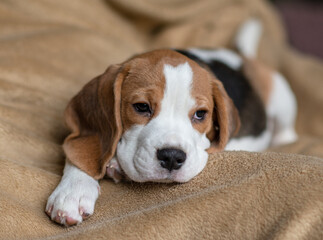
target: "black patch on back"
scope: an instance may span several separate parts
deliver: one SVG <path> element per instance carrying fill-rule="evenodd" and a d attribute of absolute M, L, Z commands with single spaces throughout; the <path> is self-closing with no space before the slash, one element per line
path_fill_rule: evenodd
<path fill-rule="evenodd" d="M 258 136 L 265 130 L 266 126 L 266 114 L 264 104 L 258 95 L 252 87 L 250 83 L 243 74 L 241 70 L 236 70 L 231 68 L 223 62 L 216 60 L 205 62 L 199 58 L 195 55 L 184 50 L 175 50 L 178 52 L 197 62 L 200 66 L 205 68 L 213 73 L 222 83 L 229 96 L 233 101 L 239 113 L 240 118 L 241 122 L 241 127 L 239 132 L 236 137 L 240 137 L 248 135 Z"/>

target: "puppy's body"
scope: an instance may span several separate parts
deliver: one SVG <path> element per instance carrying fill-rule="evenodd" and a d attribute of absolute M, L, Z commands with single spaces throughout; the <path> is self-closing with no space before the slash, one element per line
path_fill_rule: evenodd
<path fill-rule="evenodd" d="M 213 73 L 217 79 L 221 81 L 228 95 L 232 100 L 239 113 L 239 117 L 241 122 L 241 127 L 239 131 L 229 142 L 224 149 L 229 150 L 263 151 L 271 145 L 276 145 L 285 144 L 296 140 L 296 135 L 294 131 L 294 120 L 296 116 L 297 109 L 295 97 L 283 76 L 276 72 L 264 66 L 259 62 L 249 59 L 245 59 L 236 53 L 226 49 L 211 50 L 207 49 L 195 49 L 185 50 L 176 50 L 180 53 L 197 62 L 202 67 Z M 254 73 L 249 73 L 251 68 Z"/>
<path fill-rule="evenodd" d="M 296 110 L 296 102 L 290 89 L 283 77 L 254 60 L 257 42 L 254 38 L 259 38 L 258 25 L 251 21 L 242 26 L 237 45 L 244 57 L 225 49 L 213 50 L 192 49 L 186 50 L 158 50 L 138 55 L 121 64 L 112 66 L 102 75 L 91 81 L 72 100 L 65 111 L 66 122 L 72 132 L 66 139 L 63 146 L 67 157 L 67 161 L 62 180 L 48 200 L 46 211 L 51 218 L 57 222 L 69 226 L 80 222 L 86 217 L 92 214 L 99 190 L 97 180 L 103 177 L 109 165 L 108 174 L 113 177 L 113 170 L 121 169 L 130 180 L 141 182 L 149 181 L 168 182 L 187 182 L 203 170 L 207 162 L 208 154 L 224 150 L 243 150 L 260 151 L 273 144 L 279 144 L 294 141 L 296 137 L 293 127 Z M 255 44 L 253 48 L 243 42 Z M 280 96 L 284 96 L 283 104 Z M 248 41 L 251 35 L 255 37 Z"/>
<path fill-rule="evenodd" d="M 252 136 L 256 137 L 265 131 L 267 123 L 267 118 L 265 108 L 265 104 L 261 99 L 259 95 L 251 84 L 250 81 L 243 71 L 243 62 L 241 57 L 237 54 L 229 50 L 224 49 L 214 50 L 191 49 L 189 50 L 176 50 L 199 63 L 201 67 L 207 68 L 217 79 L 221 81 L 228 95 L 232 100 L 239 113 L 239 117 L 241 122 L 241 128 L 235 138 L 240 138 L 246 136 Z M 265 79 L 262 81 L 266 81 L 269 79 Z M 266 90 L 270 92 L 270 89 Z"/>

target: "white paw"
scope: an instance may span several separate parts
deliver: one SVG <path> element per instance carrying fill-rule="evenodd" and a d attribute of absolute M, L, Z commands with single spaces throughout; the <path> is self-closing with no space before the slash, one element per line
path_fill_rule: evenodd
<path fill-rule="evenodd" d="M 58 223 L 63 225 L 68 226 L 74 225 L 80 223 L 89 216 L 93 214 L 94 210 L 95 203 L 98 197 L 99 193 L 99 185 L 97 181 L 88 175 L 77 168 L 67 163 L 64 170 L 64 174 L 61 181 L 49 198 L 46 207 L 46 212 L 50 217 L 54 221 Z"/>

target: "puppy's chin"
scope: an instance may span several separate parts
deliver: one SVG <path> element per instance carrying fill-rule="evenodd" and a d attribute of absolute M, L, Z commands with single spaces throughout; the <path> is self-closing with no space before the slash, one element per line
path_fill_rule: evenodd
<path fill-rule="evenodd" d="M 204 150 L 201 154 L 196 157 L 201 160 L 198 162 L 190 160 L 183 165 L 183 167 L 178 170 L 174 170 L 170 172 L 166 169 L 159 166 L 159 164 L 151 164 L 149 167 L 140 165 L 137 160 L 132 159 L 132 161 L 124 161 L 125 159 L 121 160 L 116 157 L 113 160 L 115 168 L 119 170 L 118 173 L 122 176 L 121 180 L 131 181 L 138 182 L 149 182 L 172 183 L 184 183 L 189 181 L 195 177 L 200 174 L 206 165 L 208 157 L 207 153 Z M 157 162 L 157 160 L 153 162 Z"/>
<path fill-rule="evenodd" d="M 114 158 L 112 162 L 107 167 L 107 177 L 112 179 L 117 183 L 121 181 L 145 182 L 167 183 L 184 183 L 189 181 L 197 176 L 200 172 L 193 176 L 188 177 L 183 175 L 181 171 L 176 171 L 160 174 L 158 174 L 150 176 L 142 176 L 140 173 L 134 178 L 129 177 L 126 173 L 121 167 L 115 158 Z"/>
<path fill-rule="evenodd" d="M 180 174 L 176 174 L 175 172 L 172 172 L 163 177 L 158 177 L 146 178 L 148 179 L 143 182 L 150 182 L 167 183 L 184 183 L 189 181 L 193 178 L 196 176 L 194 176 L 188 179 L 182 179 L 180 176 Z"/>
<path fill-rule="evenodd" d="M 195 177 L 195 176 L 189 179 L 184 179 L 186 180 L 181 179 L 177 179 L 175 176 L 175 178 L 170 176 L 163 178 L 158 177 L 154 178 L 155 177 L 149 178 L 145 178 L 137 179 L 139 178 L 133 179 L 132 179 L 129 177 L 123 172 L 124 174 L 121 180 L 124 181 L 142 182 L 141 183 L 147 182 L 164 183 L 183 183 L 188 182 Z"/>

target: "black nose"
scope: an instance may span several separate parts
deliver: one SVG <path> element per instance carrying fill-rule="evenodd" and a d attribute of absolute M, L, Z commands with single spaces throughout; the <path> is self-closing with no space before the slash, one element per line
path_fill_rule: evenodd
<path fill-rule="evenodd" d="M 179 169 L 182 166 L 186 159 L 186 153 L 183 151 L 179 149 L 171 148 L 163 148 L 165 149 L 161 149 L 157 150 L 157 158 L 161 161 L 161 165 L 162 167 L 167 169 L 170 171 Z"/>

